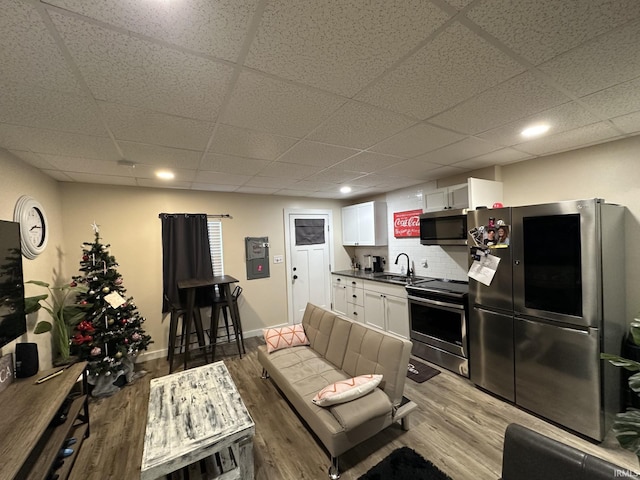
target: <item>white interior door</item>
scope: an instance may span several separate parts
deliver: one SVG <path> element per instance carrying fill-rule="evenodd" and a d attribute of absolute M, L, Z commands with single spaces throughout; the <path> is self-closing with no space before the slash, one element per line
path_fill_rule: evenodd
<path fill-rule="evenodd" d="M 300 323 L 308 302 L 330 309 L 331 288 L 330 281 L 331 257 L 331 212 L 317 211 L 293 211 L 285 211 L 285 219 L 287 226 L 287 272 L 289 307 L 289 323 Z"/>

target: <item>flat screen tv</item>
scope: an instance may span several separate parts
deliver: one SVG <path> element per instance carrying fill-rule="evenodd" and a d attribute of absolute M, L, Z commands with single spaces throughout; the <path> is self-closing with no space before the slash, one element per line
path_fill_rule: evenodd
<path fill-rule="evenodd" d="M 24 290 L 21 249 L 19 223 L 0 220 L 0 349 L 26 332 L 26 322 L 24 298 Z"/>

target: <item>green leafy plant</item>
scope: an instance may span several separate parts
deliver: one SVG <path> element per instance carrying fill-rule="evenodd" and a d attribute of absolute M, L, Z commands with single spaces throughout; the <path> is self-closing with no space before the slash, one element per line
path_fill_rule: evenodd
<path fill-rule="evenodd" d="M 86 287 L 73 283 L 56 287 L 42 281 L 32 280 L 27 282 L 47 289 L 48 293 L 25 298 L 25 313 L 30 314 L 43 308 L 52 317 L 52 322 L 44 320 L 37 322 L 34 333 L 39 334 L 52 331 L 54 345 L 57 351 L 58 359 L 63 363 L 70 359 L 70 331 L 82 320 L 84 313 L 80 305 L 76 304 L 68 304 L 69 295 L 86 291 Z"/>
<path fill-rule="evenodd" d="M 640 409 L 634 408 L 629 408 L 624 412 L 618 413 L 615 417 L 612 429 L 621 447 L 631 451 L 640 459 Z M 629 376 L 628 381 L 629 388 L 640 396 L 640 362 L 624 358 L 620 356 L 605 353 L 601 353 L 601 358 L 608 361 L 614 366 L 623 368 L 631 372 L 636 372 Z M 635 345 L 640 346 L 640 320 L 635 319 L 631 322 L 629 331 L 630 335 L 629 339 Z"/>

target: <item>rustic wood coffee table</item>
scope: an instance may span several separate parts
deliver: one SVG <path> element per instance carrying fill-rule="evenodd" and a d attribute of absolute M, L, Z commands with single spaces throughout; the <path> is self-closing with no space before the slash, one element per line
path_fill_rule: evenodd
<path fill-rule="evenodd" d="M 225 479 L 254 479 L 253 444 L 255 426 L 224 363 L 220 361 L 151 380 L 148 413 L 141 470 L 141 480 L 153 480 L 181 469 L 220 452 L 231 450 L 236 465 L 234 469 L 223 474 Z"/>

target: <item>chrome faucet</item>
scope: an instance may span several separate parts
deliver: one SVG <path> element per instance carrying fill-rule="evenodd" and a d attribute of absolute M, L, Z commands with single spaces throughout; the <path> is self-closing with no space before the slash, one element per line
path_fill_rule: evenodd
<path fill-rule="evenodd" d="M 407 263 L 406 276 L 408 277 L 412 277 L 413 273 L 413 272 L 410 267 L 410 261 L 409 256 L 405 253 L 399 253 L 394 262 L 396 266 L 397 265 L 400 257 L 404 255 L 407 259 Z"/>

